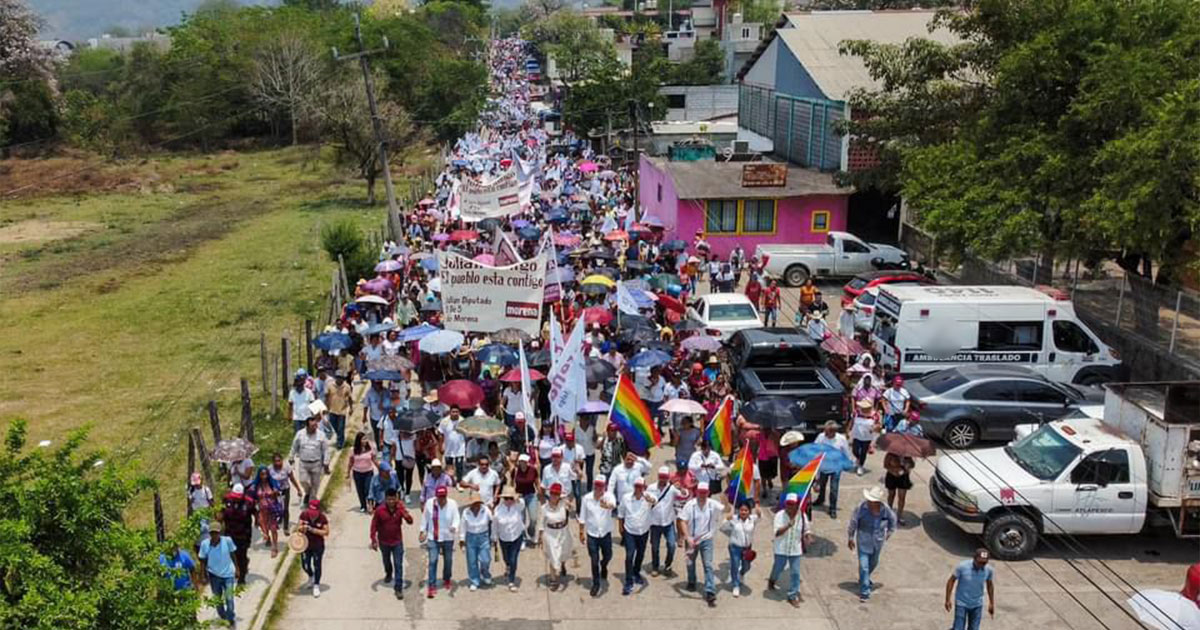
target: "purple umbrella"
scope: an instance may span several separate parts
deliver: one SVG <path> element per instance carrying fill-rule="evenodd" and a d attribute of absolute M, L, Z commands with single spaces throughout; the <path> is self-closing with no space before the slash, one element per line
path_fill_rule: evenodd
<path fill-rule="evenodd" d="M 511 222 L 512 227 L 517 229 L 531 225 L 530 221 L 523 219 L 518 219 Z"/>
<path fill-rule="evenodd" d="M 433 235 L 432 240 L 442 242 L 450 240 L 450 235 L 445 233 L 440 233 Z"/>
<path fill-rule="evenodd" d="M 399 261 L 393 260 L 386 260 L 381 262 L 375 266 L 374 270 L 379 273 L 395 272 L 403 268 L 403 266 Z"/>
<path fill-rule="evenodd" d="M 641 223 L 642 223 L 648 226 L 659 227 L 665 227 L 664 222 L 660 219 L 652 215 L 642 217 Z"/>
<path fill-rule="evenodd" d="M 714 352 L 720 350 L 721 344 L 715 337 L 704 335 L 697 335 L 688 338 L 683 341 L 681 345 L 682 348 L 691 351 L 695 351 Z"/>

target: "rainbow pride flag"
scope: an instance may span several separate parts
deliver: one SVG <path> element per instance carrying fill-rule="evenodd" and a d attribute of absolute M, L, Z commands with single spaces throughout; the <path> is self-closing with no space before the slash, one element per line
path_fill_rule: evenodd
<path fill-rule="evenodd" d="M 800 500 L 801 509 L 804 509 L 817 479 L 819 470 L 825 454 L 821 453 L 792 476 L 785 486 L 779 500 L 779 509 L 783 509 L 786 496 L 792 493 L 797 494 Z"/>
<path fill-rule="evenodd" d="M 614 393 L 608 421 L 615 424 L 624 438 L 629 449 L 636 454 L 643 456 L 647 455 L 650 449 L 660 445 L 661 435 L 647 406 L 638 394 L 631 378 L 624 372 L 619 378 Z"/>
<path fill-rule="evenodd" d="M 727 492 L 728 498 L 733 506 L 737 506 L 747 500 L 753 499 L 753 483 L 755 459 L 747 441 L 743 446 L 737 460 L 733 464 L 730 470 L 730 482 Z"/>
<path fill-rule="evenodd" d="M 733 414 L 734 400 L 732 396 L 727 395 L 713 415 L 705 430 L 705 439 L 715 451 L 724 457 L 728 457 L 732 454 L 734 446 L 733 441 L 733 431 L 734 419 Z"/>

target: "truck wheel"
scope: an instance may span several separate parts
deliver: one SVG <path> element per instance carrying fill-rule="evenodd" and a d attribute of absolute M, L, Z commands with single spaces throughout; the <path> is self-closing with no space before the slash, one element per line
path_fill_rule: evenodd
<path fill-rule="evenodd" d="M 793 287 L 801 286 L 809 278 L 809 271 L 801 265 L 794 265 L 785 269 L 784 280 L 787 285 Z"/>
<path fill-rule="evenodd" d="M 999 516 L 989 521 L 984 532 L 985 543 L 994 556 L 1002 560 L 1009 561 L 1024 559 L 1031 555 L 1037 545 L 1038 535 L 1036 524 L 1027 516 L 1016 513 L 1007 513 Z"/>
<path fill-rule="evenodd" d="M 964 449 L 972 447 L 978 441 L 980 432 L 977 425 L 973 421 L 967 420 L 959 420 L 950 424 L 945 430 L 943 434 L 943 439 L 951 446 L 957 449 Z"/>
<path fill-rule="evenodd" d="M 1082 375 L 1079 379 L 1078 384 L 1086 386 L 1099 386 L 1114 380 L 1110 374 L 1097 371 L 1091 371 Z"/>

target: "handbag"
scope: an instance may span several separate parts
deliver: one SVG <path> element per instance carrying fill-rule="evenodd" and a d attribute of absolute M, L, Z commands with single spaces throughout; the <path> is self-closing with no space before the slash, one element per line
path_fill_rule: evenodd
<path fill-rule="evenodd" d="M 744 563 L 751 563 L 756 559 L 757 555 L 755 551 L 751 548 L 744 548 L 742 551 L 742 559 Z"/>

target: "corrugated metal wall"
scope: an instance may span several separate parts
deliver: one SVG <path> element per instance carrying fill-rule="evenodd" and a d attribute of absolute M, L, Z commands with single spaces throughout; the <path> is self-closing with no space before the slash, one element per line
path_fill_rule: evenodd
<path fill-rule="evenodd" d="M 776 93 L 770 89 L 742 84 L 739 95 L 739 125 L 773 140 L 777 157 L 805 167 L 825 171 L 834 171 L 840 168 L 841 154 L 841 139 L 836 130 L 836 123 L 844 118 L 844 106 L 839 102 L 793 97 Z"/>

